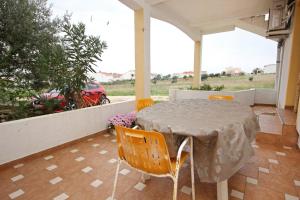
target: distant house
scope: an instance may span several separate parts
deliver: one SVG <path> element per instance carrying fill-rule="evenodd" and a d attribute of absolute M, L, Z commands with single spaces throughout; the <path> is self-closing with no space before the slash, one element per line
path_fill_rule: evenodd
<path fill-rule="evenodd" d="M 238 75 L 242 72 L 241 68 L 235 67 L 229 67 L 225 68 L 225 70 L 226 74 L 237 75 Z"/>
<path fill-rule="evenodd" d="M 122 74 L 116 73 L 104 72 L 98 71 L 100 72 L 90 74 L 90 76 L 96 80 L 97 82 L 108 83 L 106 82 L 111 82 L 119 80 L 130 80 L 135 79 L 135 71 L 133 70 L 131 70 Z M 157 74 L 153 74 L 152 72 L 151 77 L 152 80 Z"/>
<path fill-rule="evenodd" d="M 114 73 L 102 72 L 100 71 L 98 72 L 90 75 L 98 82 L 111 82 L 120 78 L 122 74 Z"/>
<path fill-rule="evenodd" d="M 186 77 L 193 76 L 194 76 L 194 72 L 192 71 L 186 71 L 184 72 L 179 73 L 175 73 L 171 76 L 177 76 L 178 78 L 182 78 L 186 76 Z M 207 74 L 207 72 L 205 71 L 201 71 L 201 74 Z"/>
<path fill-rule="evenodd" d="M 135 71 L 133 70 L 131 70 L 127 72 L 120 75 L 120 77 L 116 80 L 128 80 L 135 79 Z"/>
<path fill-rule="evenodd" d="M 276 73 L 276 64 L 268 64 L 270 65 L 265 65 L 263 68 L 263 72 L 266 74 L 272 74 Z"/>

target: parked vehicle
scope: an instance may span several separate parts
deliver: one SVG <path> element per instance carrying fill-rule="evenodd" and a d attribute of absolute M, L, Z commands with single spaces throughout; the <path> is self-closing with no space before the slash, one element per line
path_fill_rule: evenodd
<path fill-rule="evenodd" d="M 105 90 L 103 86 L 99 84 L 95 83 L 90 83 L 86 85 L 86 86 L 82 91 L 81 93 L 83 101 L 83 107 L 88 107 L 97 105 L 101 105 L 105 104 L 110 103 L 110 100 L 107 98 Z"/>
<path fill-rule="evenodd" d="M 72 99 L 69 99 L 69 101 L 67 101 L 61 91 L 62 90 L 52 89 L 45 93 L 44 93 L 37 97 L 33 97 L 32 101 L 32 105 L 34 109 L 37 109 L 41 110 L 46 109 L 46 102 L 50 101 L 52 102 L 56 102 L 56 110 L 54 111 L 58 112 L 64 110 L 72 110 L 77 108 L 77 107 Z M 107 98 L 105 89 L 104 88 L 101 84 L 93 82 L 88 82 L 82 90 L 81 93 L 83 101 L 83 107 L 88 107 L 92 106 L 105 104 L 110 103 L 110 100 Z"/>

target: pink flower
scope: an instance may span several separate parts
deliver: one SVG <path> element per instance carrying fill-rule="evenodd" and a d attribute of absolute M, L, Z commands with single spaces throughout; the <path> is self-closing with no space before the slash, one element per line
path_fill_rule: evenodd
<path fill-rule="evenodd" d="M 131 127 L 133 126 L 136 119 L 136 113 L 134 112 L 130 112 L 132 113 L 122 114 L 118 114 L 112 117 L 108 120 L 109 125 L 107 126 L 112 127 L 118 125 L 120 126 Z"/>

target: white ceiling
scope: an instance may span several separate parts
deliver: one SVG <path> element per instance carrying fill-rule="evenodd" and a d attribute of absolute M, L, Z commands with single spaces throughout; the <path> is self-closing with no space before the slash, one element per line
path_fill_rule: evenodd
<path fill-rule="evenodd" d="M 239 27 L 258 34 L 265 36 L 267 25 L 262 15 L 266 14 L 271 6 L 272 0 L 118 0 L 120 1 L 128 6 L 132 9 L 149 8 L 152 17 L 168 22 L 179 28 L 194 40 L 200 40 L 201 35 L 227 31 L 234 30 L 235 27 Z"/>

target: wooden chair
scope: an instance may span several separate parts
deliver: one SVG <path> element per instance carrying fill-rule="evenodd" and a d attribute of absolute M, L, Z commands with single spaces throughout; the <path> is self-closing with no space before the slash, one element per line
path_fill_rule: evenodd
<path fill-rule="evenodd" d="M 151 98 L 144 98 L 146 99 L 141 99 L 137 100 L 136 106 L 136 110 L 139 111 L 146 107 L 152 106 L 154 103 L 153 99 Z"/>
<path fill-rule="evenodd" d="M 234 99 L 234 97 L 233 96 L 225 95 L 209 95 L 208 99 L 211 100 L 220 100 L 233 101 Z"/>
<path fill-rule="evenodd" d="M 173 179 L 174 185 L 173 196 L 173 200 L 177 200 L 177 195 L 178 181 L 179 171 L 183 164 L 187 159 L 190 154 L 191 172 L 192 194 L 192 199 L 195 200 L 194 168 L 193 153 L 193 137 L 187 137 L 182 143 L 179 148 L 176 158 L 170 158 L 168 150 L 164 136 L 161 133 L 153 131 L 148 131 L 132 129 L 118 126 L 116 128 L 117 135 L 118 153 L 118 164 L 115 177 L 113 190 L 111 199 L 114 199 L 117 183 L 120 165 L 122 161 L 123 162 L 135 169 L 143 173 L 154 176 L 161 177 L 169 177 Z M 187 143 L 190 143 L 190 152 L 183 151 L 183 149 Z"/>

